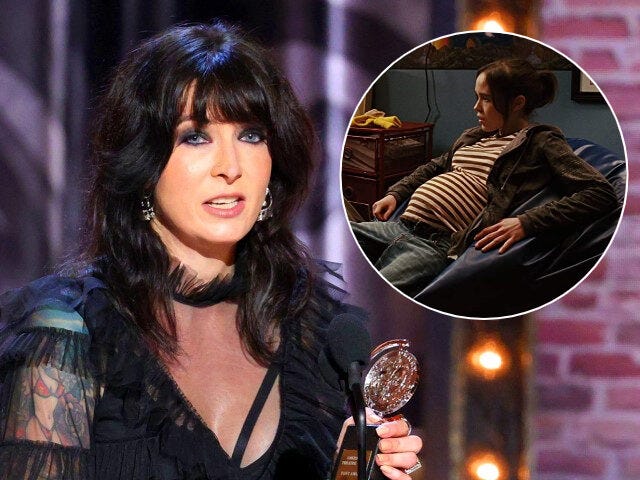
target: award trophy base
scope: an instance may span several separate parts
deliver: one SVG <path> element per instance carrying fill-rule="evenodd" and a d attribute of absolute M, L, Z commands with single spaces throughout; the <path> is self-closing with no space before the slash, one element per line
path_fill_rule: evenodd
<path fill-rule="evenodd" d="M 345 480 L 349 479 L 354 480 L 358 478 L 357 451 L 357 432 L 354 425 L 347 426 L 347 428 L 335 462 L 331 478 L 333 480 Z M 379 438 L 376 432 L 376 428 L 380 425 L 366 425 L 366 457 L 367 461 L 366 470 L 366 480 L 381 480 L 386 479 L 375 462 L 375 456 L 378 452 L 378 444 Z"/>

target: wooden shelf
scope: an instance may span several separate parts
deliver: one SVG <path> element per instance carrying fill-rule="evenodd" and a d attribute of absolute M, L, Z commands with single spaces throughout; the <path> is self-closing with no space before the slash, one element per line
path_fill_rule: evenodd
<path fill-rule="evenodd" d="M 342 188 L 344 200 L 349 202 L 364 219 L 371 220 L 371 205 L 380 198 L 391 185 L 412 172 L 419 166 L 430 160 L 432 155 L 433 133 L 434 123 L 403 122 L 403 126 L 390 128 L 350 127 L 342 156 Z"/>

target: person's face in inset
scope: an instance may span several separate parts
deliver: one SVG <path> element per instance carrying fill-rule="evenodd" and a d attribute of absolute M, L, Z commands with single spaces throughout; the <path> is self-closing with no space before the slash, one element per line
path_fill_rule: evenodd
<path fill-rule="evenodd" d="M 493 101 L 492 93 L 487 82 L 484 71 L 477 76 L 475 86 L 475 91 L 477 100 L 474 106 L 480 125 L 483 131 L 490 132 L 503 129 L 504 123 L 504 117 L 495 107 Z"/>
<path fill-rule="evenodd" d="M 202 255 L 217 257 L 229 263 L 233 261 L 236 244 L 248 233 L 255 223 L 265 198 L 265 192 L 269 182 L 272 163 L 266 140 L 264 129 L 258 125 L 212 121 L 199 127 L 189 112 L 185 111 L 179 120 L 175 132 L 173 150 L 157 184 L 154 194 L 154 204 L 156 215 L 152 225 L 171 253 L 179 258 L 189 256 L 184 249 L 195 251 Z"/>

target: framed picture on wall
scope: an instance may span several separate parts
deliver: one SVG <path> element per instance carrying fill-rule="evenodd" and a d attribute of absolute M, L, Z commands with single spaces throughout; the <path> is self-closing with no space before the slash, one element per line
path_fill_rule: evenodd
<path fill-rule="evenodd" d="M 593 83 L 587 75 L 579 69 L 574 67 L 572 70 L 572 79 L 571 100 L 578 102 L 582 102 L 605 103 L 605 101 L 597 86 Z"/>

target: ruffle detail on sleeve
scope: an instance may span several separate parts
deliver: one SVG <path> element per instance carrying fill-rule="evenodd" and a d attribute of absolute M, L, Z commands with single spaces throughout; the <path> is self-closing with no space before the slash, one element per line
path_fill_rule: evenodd
<path fill-rule="evenodd" d="M 9 405 L 6 401 L 10 393 L 10 379 L 19 369 L 45 367 L 50 367 L 63 373 L 66 378 L 73 376 L 83 380 L 83 388 L 92 389 L 96 386 L 92 383 L 93 371 L 89 362 L 90 337 L 82 318 L 73 308 L 81 301 L 82 289 L 77 279 L 50 276 L 38 280 L 21 289 L 9 292 L 0 298 L 0 406 Z"/>
<path fill-rule="evenodd" d="M 342 273 L 342 264 L 315 258 L 314 263 L 315 271 L 312 273 L 315 275 L 317 284 L 317 292 L 321 297 L 325 295 L 337 302 L 342 302 L 348 296 L 348 292 L 343 288 L 345 283 Z"/>
<path fill-rule="evenodd" d="M 20 289 L 10 291 L 0 296 L 0 372 L 16 365 L 36 366 L 48 365 L 57 369 L 85 377 L 89 375 L 89 367 L 86 362 L 90 342 L 89 333 L 82 318 L 75 309 L 83 300 L 83 285 L 76 279 L 54 276 L 39 279 Z"/>
<path fill-rule="evenodd" d="M 30 328 L 8 338 L 0 349 L 0 364 L 3 370 L 17 365 L 32 366 L 47 365 L 79 376 L 86 377 L 90 375 L 86 361 L 88 354 L 89 340 L 88 335 L 55 328 Z"/>
<path fill-rule="evenodd" d="M 44 478 L 51 480 L 86 480 L 92 478 L 86 468 L 88 451 L 78 448 L 71 448 L 49 443 L 24 441 L 0 443 L 0 478 L 6 479 L 37 480 Z"/>
<path fill-rule="evenodd" d="M 315 277 L 314 300 L 312 304 L 312 315 L 323 318 L 318 324 L 325 330 L 332 319 L 339 314 L 348 313 L 359 317 L 366 321 L 368 317 L 367 311 L 360 307 L 344 302 L 349 295 L 345 287 L 346 287 L 342 272 L 342 264 L 339 263 L 316 259 L 314 261 L 315 265 L 314 276 Z"/>

